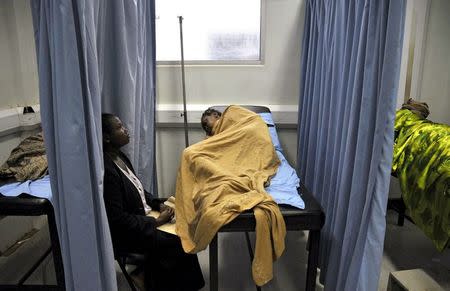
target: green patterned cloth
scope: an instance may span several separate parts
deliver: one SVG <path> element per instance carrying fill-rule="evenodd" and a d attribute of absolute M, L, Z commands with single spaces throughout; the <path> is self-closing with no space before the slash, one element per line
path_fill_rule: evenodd
<path fill-rule="evenodd" d="M 448 243 L 450 235 L 450 126 L 443 124 L 434 123 L 415 114 L 408 109 L 397 110 L 395 125 L 395 138 L 392 170 L 396 173 L 399 179 L 404 201 L 412 219 L 434 243 L 437 249 L 442 251 Z"/>

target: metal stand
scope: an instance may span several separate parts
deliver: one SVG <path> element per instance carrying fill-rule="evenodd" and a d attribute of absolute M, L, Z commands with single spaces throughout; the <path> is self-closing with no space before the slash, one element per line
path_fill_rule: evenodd
<path fill-rule="evenodd" d="M 183 18 L 182 16 L 178 16 L 179 20 L 180 30 L 180 35 L 181 55 L 181 64 L 182 82 L 183 102 L 183 113 L 184 121 L 185 141 L 185 146 L 187 147 L 189 146 L 188 133 L 187 117 L 186 100 L 185 79 L 184 55 L 183 39 L 183 35 L 182 24 Z"/>

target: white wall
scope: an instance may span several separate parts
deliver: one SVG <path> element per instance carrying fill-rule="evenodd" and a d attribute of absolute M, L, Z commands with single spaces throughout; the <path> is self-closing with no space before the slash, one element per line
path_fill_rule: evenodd
<path fill-rule="evenodd" d="M 230 66 L 186 66 L 186 87 L 188 103 L 201 104 L 212 104 L 216 103 L 233 104 L 251 103 L 262 104 L 298 104 L 301 36 L 303 30 L 304 0 L 263 0 L 265 4 L 265 32 L 263 36 L 265 50 L 264 57 L 265 61 L 263 65 Z M 182 103 L 180 67 L 176 66 L 157 66 L 157 77 L 158 103 L 167 104 Z"/>
<path fill-rule="evenodd" d="M 427 36 L 424 56 L 423 75 L 422 79 L 420 100 L 429 104 L 431 113 L 429 119 L 436 122 L 450 124 L 450 1 L 446 0 L 432 0 L 428 19 Z"/>
<path fill-rule="evenodd" d="M 265 0 L 265 18 L 263 40 L 265 49 L 263 65 L 230 66 L 186 66 L 186 92 L 188 103 L 193 104 L 243 104 L 266 105 L 287 105 L 298 106 L 300 75 L 300 67 L 301 45 L 304 20 L 304 0 Z M 184 148 L 184 133 L 182 129 L 165 127 L 157 129 L 157 162 L 159 193 L 162 197 L 173 195 L 175 190 L 176 176 L 181 153 Z M 157 66 L 157 103 L 162 104 L 178 104 L 182 102 L 181 72 L 179 66 Z M 287 159 L 294 165 L 296 161 L 296 149 L 297 143 L 295 123 L 288 128 L 279 128 L 279 137 L 285 151 Z M 202 139 L 204 135 L 199 128 L 190 130 L 190 144 Z"/>
<path fill-rule="evenodd" d="M 38 83 L 36 57 L 33 27 L 29 0 L 2 0 L 0 3 L 0 101 L 0 108 L 7 108 L 38 103 Z"/>

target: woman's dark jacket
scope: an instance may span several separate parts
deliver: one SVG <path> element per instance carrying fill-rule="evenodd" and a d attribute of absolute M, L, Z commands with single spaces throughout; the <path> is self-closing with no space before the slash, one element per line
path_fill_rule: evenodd
<path fill-rule="evenodd" d="M 141 245 L 145 242 L 149 243 L 149 240 L 154 234 L 156 230 L 156 222 L 154 218 L 145 216 L 144 208 L 138 191 L 133 184 L 117 166 L 109 155 L 104 153 L 104 198 L 105 206 L 110 228 L 114 249 L 119 250 L 141 249 Z M 152 198 L 150 194 L 146 192 L 146 200 L 148 205 L 155 210 L 159 210 L 160 206 L 161 200 Z M 133 167 L 127 157 L 123 153 L 119 153 L 121 158 L 134 173 Z"/>

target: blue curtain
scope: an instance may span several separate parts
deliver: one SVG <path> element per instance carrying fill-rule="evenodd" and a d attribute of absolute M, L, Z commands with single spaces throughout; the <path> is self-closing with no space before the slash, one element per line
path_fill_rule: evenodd
<path fill-rule="evenodd" d="M 124 148 L 145 188 L 157 197 L 155 134 L 155 104 L 156 100 L 155 79 L 156 66 L 155 33 L 155 10 L 154 1 L 139 0 L 141 1 L 116 0 L 114 1 L 102 1 L 100 7 L 101 28 L 98 34 L 100 74 L 103 112 L 113 113 L 119 116 L 129 130 L 131 138 L 130 144 Z"/>
<path fill-rule="evenodd" d="M 383 247 L 385 227 L 385 218 L 393 144 L 393 126 L 398 85 L 403 34 L 403 27 L 406 4 L 404 0 L 348 0 L 344 1 L 322 0 L 307 0 L 306 6 L 301 69 L 302 73 L 299 112 L 298 170 L 305 184 L 313 193 L 325 211 L 326 219 L 321 238 L 320 257 L 321 278 L 326 290 L 377 290 Z"/>
<path fill-rule="evenodd" d="M 101 113 L 107 111 L 116 113 L 126 121 L 133 139 L 128 149 L 132 160 L 142 175 L 150 178 L 142 181 L 155 188 L 154 144 L 155 70 L 154 26 L 154 1 L 64 0 L 57 1 L 31 0 L 37 53 L 41 114 L 49 167 L 55 212 L 61 245 L 67 290 L 117 290 L 111 239 L 103 201 L 103 173 Z"/>
<path fill-rule="evenodd" d="M 97 64 L 97 53 L 95 39 L 96 31 L 95 27 L 97 8 L 92 1 L 85 0 L 37 1 L 31 1 L 36 44 L 39 80 L 40 107 L 53 196 L 53 203 L 62 253 L 66 285 L 67 290 L 117 290 L 111 239 L 102 194 L 103 167 L 101 121 L 101 103 Z"/>

